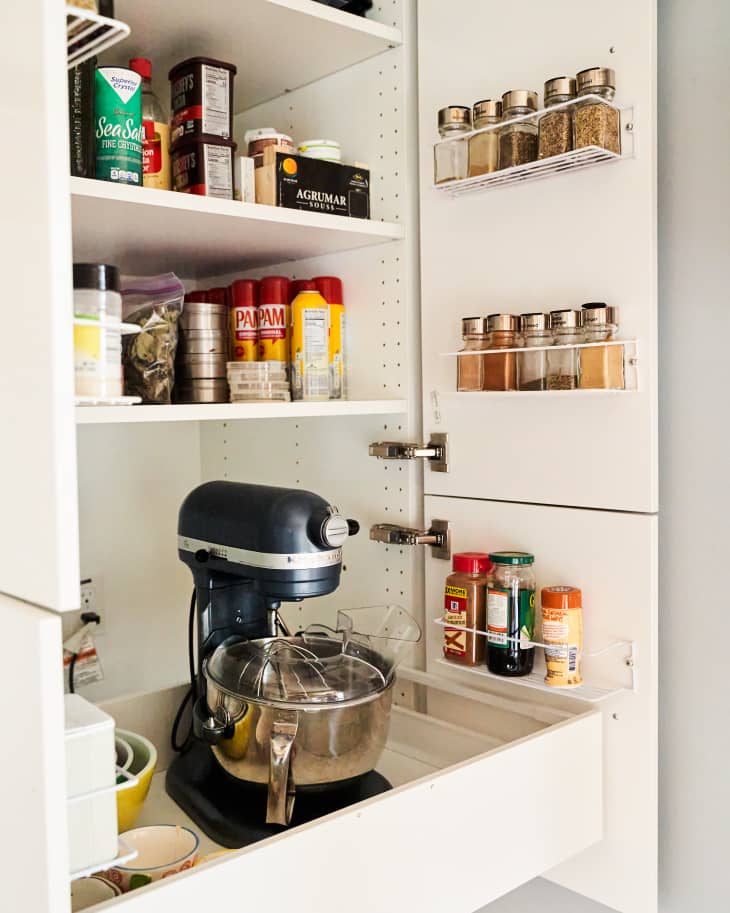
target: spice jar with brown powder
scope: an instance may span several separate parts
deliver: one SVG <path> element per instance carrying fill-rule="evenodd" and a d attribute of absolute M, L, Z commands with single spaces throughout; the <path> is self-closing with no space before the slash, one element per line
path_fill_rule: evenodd
<path fill-rule="evenodd" d="M 582 329 L 582 315 L 580 311 L 568 309 L 551 311 L 550 320 L 553 338 L 553 346 L 562 348 L 555 348 L 547 352 L 547 390 L 572 390 L 578 387 L 579 356 L 577 348 L 564 348 L 578 345 L 584 341 Z"/>
<path fill-rule="evenodd" d="M 457 357 L 457 390 L 461 392 L 470 392 L 481 391 L 484 387 L 485 363 L 489 358 L 484 355 L 474 354 L 476 355 L 461 355 Z M 464 345 L 462 351 L 475 352 L 483 351 L 488 348 L 487 319 L 480 317 L 462 318 L 462 330 Z"/>
<path fill-rule="evenodd" d="M 543 159 L 562 154 L 572 150 L 574 141 L 573 108 L 569 106 L 550 111 L 541 117 L 539 124 L 539 143 L 538 158 Z M 576 95 L 576 83 L 575 79 L 563 76 L 547 80 L 544 87 L 544 106 L 549 109 L 557 105 L 561 105 L 574 99 Z"/>
<path fill-rule="evenodd" d="M 538 153 L 538 127 L 536 121 L 528 120 L 506 125 L 500 129 L 499 158 L 500 169 L 522 165 L 536 160 Z M 528 90 L 512 90 L 502 95 L 502 120 L 507 121 L 536 112 L 538 104 L 537 92 Z"/>
<path fill-rule="evenodd" d="M 624 345 L 593 345 L 580 351 L 580 369 L 579 388 L 584 389 L 625 389 L 624 361 Z M 581 307 L 584 330 L 584 342 L 589 343 L 598 343 L 614 339 L 618 328 L 618 309 L 602 303 L 588 303 Z"/>
<path fill-rule="evenodd" d="M 477 552 L 464 552 L 453 555 L 453 573 L 446 578 L 444 596 L 444 630 L 443 653 L 445 658 L 454 662 L 472 666 L 484 663 L 486 656 L 486 638 L 484 634 L 476 634 L 475 630 L 486 632 L 486 597 L 490 576 L 491 562 L 488 554 Z M 466 631 L 462 628 L 471 628 L 475 631 Z"/>
<path fill-rule="evenodd" d="M 620 134 L 620 116 L 618 110 L 605 102 L 612 102 L 615 95 L 615 73 L 613 69 L 595 67 L 578 72 L 576 79 L 578 99 L 575 110 L 575 148 L 579 149 L 588 146 L 597 146 L 617 154 L 621 153 Z M 587 98 L 581 102 L 581 96 L 598 96 L 605 101 L 594 98 Z"/>
<path fill-rule="evenodd" d="M 495 129 L 473 135 L 469 140 L 469 177 L 491 173 L 497 170 L 499 166 L 499 131 Z M 500 122 L 502 113 L 502 103 L 498 100 L 485 99 L 476 103 L 473 107 L 473 126 L 475 130 L 479 130 L 496 125 Z"/>
<path fill-rule="evenodd" d="M 517 389 L 517 374 L 516 369 L 518 352 L 510 351 L 489 354 L 484 357 L 485 369 L 483 390 L 491 391 L 511 391 Z M 519 319 L 516 315 L 504 314 L 493 314 L 488 317 L 488 349 L 493 350 L 506 349 L 511 350 L 521 347 L 522 339 L 518 331 L 519 325 Z"/>

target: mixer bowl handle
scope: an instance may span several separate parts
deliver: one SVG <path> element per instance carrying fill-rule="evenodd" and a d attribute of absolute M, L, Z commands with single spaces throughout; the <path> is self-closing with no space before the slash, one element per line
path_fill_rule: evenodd
<path fill-rule="evenodd" d="M 290 774 L 291 753 L 298 730 L 298 713 L 294 711 L 279 711 L 273 722 L 270 739 L 270 758 L 266 824 L 290 825 L 292 816 L 295 796 L 293 781 Z"/>

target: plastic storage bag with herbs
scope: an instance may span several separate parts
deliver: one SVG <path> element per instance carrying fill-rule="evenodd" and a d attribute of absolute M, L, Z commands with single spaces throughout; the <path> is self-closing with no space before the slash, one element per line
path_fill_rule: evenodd
<path fill-rule="evenodd" d="M 123 321 L 137 324 L 143 329 L 137 334 L 124 335 L 123 340 L 123 360 L 125 395 L 140 396 L 144 404 L 170 404 L 172 400 L 175 358 L 178 340 L 178 320 L 183 307 L 184 291 L 183 284 L 173 272 L 157 276 L 123 279 Z"/>

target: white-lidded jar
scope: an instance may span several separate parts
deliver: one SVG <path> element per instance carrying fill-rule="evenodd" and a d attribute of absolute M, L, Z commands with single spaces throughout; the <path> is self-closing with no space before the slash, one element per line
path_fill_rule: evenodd
<path fill-rule="evenodd" d="M 77 396 L 105 398 L 121 396 L 123 391 L 121 349 L 121 332 L 122 302 L 118 267 L 105 264 L 75 263 L 73 267 L 74 297 L 74 345 L 75 391 Z"/>

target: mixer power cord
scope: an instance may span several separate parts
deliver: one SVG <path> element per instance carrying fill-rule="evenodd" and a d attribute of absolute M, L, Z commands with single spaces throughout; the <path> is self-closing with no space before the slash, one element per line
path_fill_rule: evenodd
<path fill-rule="evenodd" d="M 171 746 L 175 752 L 180 753 L 187 749 L 191 741 L 193 732 L 192 711 L 197 697 L 197 693 L 194 646 L 194 631 L 196 600 L 196 591 L 193 587 L 190 604 L 188 623 L 188 654 L 190 685 L 178 709 L 173 722 L 171 732 Z M 182 742 L 178 742 L 178 732 L 182 718 L 188 703 L 191 703 L 191 719 L 189 728 L 185 738 Z"/>

